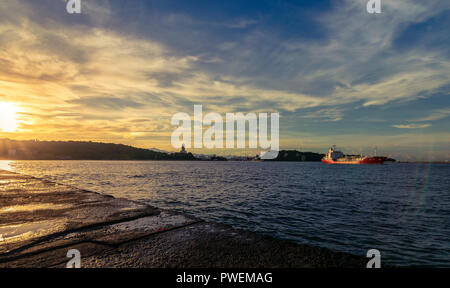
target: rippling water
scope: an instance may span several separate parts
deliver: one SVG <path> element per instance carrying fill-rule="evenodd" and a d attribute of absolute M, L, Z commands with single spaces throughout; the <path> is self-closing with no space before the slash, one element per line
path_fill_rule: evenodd
<path fill-rule="evenodd" d="M 1 168 L 41 177 L 82 188 L 148 203 L 157 207 L 174 209 L 192 214 L 206 220 L 211 220 L 297 242 L 320 246 L 364 256 L 368 249 L 374 248 L 381 251 L 382 263 L 400 265 L 414 265 L 440 267 L 450 267 L 450 165 L 429 164 L 345 165 L 326 165 L 319 163 L 251 162 L 195 162 L 137 161 L 131 162 L 109 161 L 0 161 Z"/>

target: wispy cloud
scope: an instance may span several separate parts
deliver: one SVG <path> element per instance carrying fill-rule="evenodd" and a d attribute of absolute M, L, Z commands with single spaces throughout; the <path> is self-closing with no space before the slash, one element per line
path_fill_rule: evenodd
<path fill-rule="evenodd" d="M 438 109 L 431 111 L 431 112 L 428 116 L 419 118 L 410 121 L 419 122 L 435 121 L 439 120 L 444 119 L 450 116 L 450 108 L 446 108 L 442 109 Z"/>
<path fill-rule="evenodd" d="M 257 20 L 249 19 L 238 19 L 224 24 L 225 27 L 227 27 L 235 29 L 241 29 L 246 28 L 259 22 Z"/>
<path fill-rule="evenodd" d="M 304 115 L 300 117 L 310 119 L 315 119 L 319 121 L 329 122 L 327 121 L 336 122 L 342 120 L 343 116 L 343 110 L 336 108 L 326 108 L 324 109 L 320 109 L 316 111 L 312 112 L 308 112 Z"/>
<path fill-rule="evenodd" d="M 431 124 L 401 124 L 397 125 L 393 125 L 393 127 L 403 129 L 421 129 L 426 128 L 431 126 Z"/>

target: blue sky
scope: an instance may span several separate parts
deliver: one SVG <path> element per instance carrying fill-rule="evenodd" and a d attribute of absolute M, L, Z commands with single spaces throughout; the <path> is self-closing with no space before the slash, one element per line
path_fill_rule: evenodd
<path fill-rule="evenodd" d="M 333 143 L 345 150 L 371 152 L 376 145 L 381 153 L 402 159 L 450 159 L 450 104 L 449 99 L 450 1 L 382 1 L 382 14 L 367 14 L 365 0 L 341 1 L 206 1 L 82 0 L 82 15 L 67 15 L 63 0 L 23 1 L 3 1 L 0 5 L 0 72 L 0 101 L 13 102 L 20 108 L 20 130 L 13 132 L 0 132 L 0 136 L 19 139 L 90 140 L 113 142 L 170 150 L 171 116 L 179 111 L 193 114 L 193 104 L 202 104 L 205 110 L 223 114 L 227 112 L 280 112 L 280 147 L 323 152 Z M 214 151 L 219 154 L 231 151 Z"/>

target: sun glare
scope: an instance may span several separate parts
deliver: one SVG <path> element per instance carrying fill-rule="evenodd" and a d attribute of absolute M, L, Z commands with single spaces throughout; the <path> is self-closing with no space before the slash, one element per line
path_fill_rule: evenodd
<path fill-rule="evenodd" d="M 13 132 L 17 130 L 18 122 L 16 118 L 17 118 L 17 114 L 18 110 L 16 106 L 12 103 L 4 102 L 0 102 L 0 131 L 3 132 Z"/>

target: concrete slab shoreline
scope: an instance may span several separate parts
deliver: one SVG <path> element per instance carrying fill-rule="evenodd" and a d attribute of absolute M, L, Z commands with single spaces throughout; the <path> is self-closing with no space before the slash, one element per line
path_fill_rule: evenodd
<path fill-rule="evenodd" d="M 362 257 L 280 240 L 246 231 L 232 228 L 226 225 L 207 222 L 191 216 L 160 209 L 138 202 L 113 197 L 7 171 L 0 170 L 0 268 L 26 268 L 65 267 L 69 260 L 66 256 L 69 249 L 78 249 L 81 254 L 81 267 L 86 268 L 138 267 L 145 268 L 161 267 L 192 268 L 227 268 L 324 267 L 365 267 L 367 259 Z"/>

